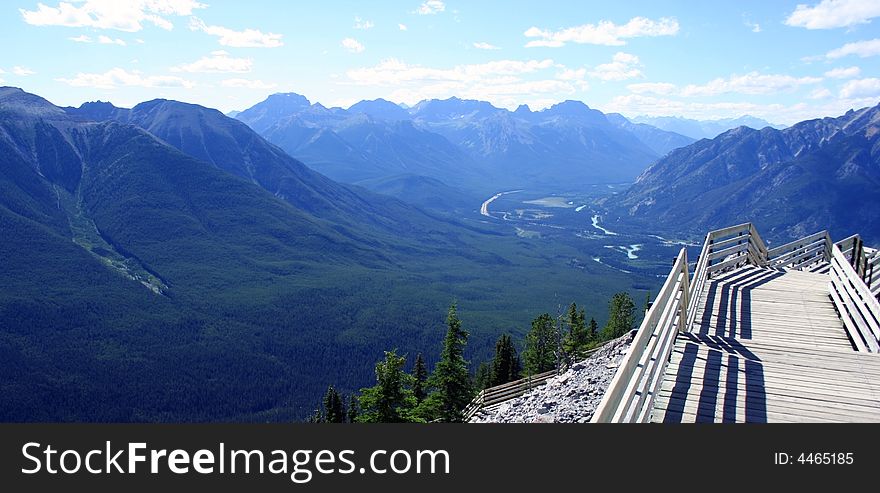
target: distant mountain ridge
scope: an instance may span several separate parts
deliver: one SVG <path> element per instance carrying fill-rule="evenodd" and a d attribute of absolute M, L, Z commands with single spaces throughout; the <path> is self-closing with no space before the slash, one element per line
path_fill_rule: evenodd
<path fill-rule="evenodd" d="M 762 119 L 746 115 L 734 118 L 707 120 L 699 120 L 672 116 L 654 117 L 642 115 L 630 118 L 631 122 L 638 124 L 647 124 L 660 129 L 680 134 L 696 140 L 707 138 L 711 139 L 726 131 L 739 127 L 744 126 L 758 130 L 768 127 L 779 129 L 785 129 L 785 125 L 772 124 Z"/>
<path fill-rule="evenodd" d="M 564 182 L 574 186 L 589 183 L 632 181 L 649 163 L 673 148 L 691 142 L 685 137 L 644 125 L 623 124 L 578 101 L 566 101 L 535 113 L 524 105 L 512 112 L 482 101 L 455 98 L 426 100 L 407 108 L 382 99 L 358 102 L 347 109 L 324 107 L 294 93 L 274 95 L 235 116 L 269 140 L 316 169 L 339 181 L 369 185 L 397 175 L 425 176 L 460 189 L 485 193 L 501 187 L 535 186 L 552 187 Z"/>
<path fill-rule="evenodd" d="M 783 130 L 740 127 L 728 131 L 711 140 L 703 139 L 689 146 L 675 150 L 647 169 L 626 193 L 611 199 L 607 205 L 619 217 L 640 222 L 644 227 L 699 234 L 713 228 L 753 220 L 766 235 L 783 239 L 796 237 L 829 228 L 837 239 L 858 232 L 874 243 L 880 242 L 880 105 L 848 112 L 840 117 L 803 121 Z"/>

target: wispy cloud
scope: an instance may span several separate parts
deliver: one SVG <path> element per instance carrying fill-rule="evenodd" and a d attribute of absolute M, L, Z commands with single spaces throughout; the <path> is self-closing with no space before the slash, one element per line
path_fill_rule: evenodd
<path fill-rule="evenodd" d="M 174 72 L 205 73 L 244 73 L 252 71 L 253 61 L 247 58 L 235 58 L 225 51 L 219 50 L 211 53 L 210 56 L 203 57 L 194 62 L 170 68 Z"/>
<path fill-rule="evenodd" d="M 398 26 L 399 30 L 402 31 L 407 31 L 408 29 L 408 28 L 405 24 L 399 23 Z"/>
<path fill-rule="evenodd" d="M 627 89 L 633 93 L 640 94 L 651 93 L 649 94 L 670 95 L 676 92 L 678 88 L 675 84 L 659 82 L 647 82 L 643 83 L 636 83 L 627 85 Z"/>
<path fill-rule="evenodd" d="M 205 8 L 205 4 L 192 0 L 136 0 L 118 1 L 96 0 L 79 0 L 74 2 L 60 2 L 57 7 L 51 7 L 39 2 L 35 10 L 18 9 L 26 23 L 37 26 L 86 27 L 100 29 L 111 29 L 130 32 L 141 31 L 145 22 L 167 30 L 173 29 L 173 24 L 166 18 L 170 16 L 190 16 L 194 10 Z"/>
<path fill-rule="evenodd" d="M 853 55 L 863 58 L 880 55 L 880 38 L 848 43 L 839 48 L 829 51 L 825 56 L 829 59 L 837 59 L 852 55 Z"/>
<path fill-rule="evenodd" d="M 119 38 L 111 38 L 101 34 L 98 38 L 98 42 L 101 44 L 113 44 L 121 46 L 126 46 L 126 42 Z"/>
<path fill-rule="evenodd" d="M 195 83 L 180 77 L 159 75 L 153 76 L 146 76 L 138 71 L 130 71 L 120 68 L 114 68 L 103 73 L 79 73 L 72 78 L 59 78 L 55 80 L 76 87 L 89 87 L 101 89 L 114 89 L 118 87 L 176 88 L 190 88 L 195 87 Z"/>
<path fill-rule="evenodd" d="M 838 79 L 844 79 L 856 77 L 860 75 L 861 71 L 860 67 L 856 66 L 851 66 L 853 67 L 837 68 L 833 69 L 825 72 L 824 74 L 826 77 Z"/>
<path fill-rule="evenodd" d="M 36 72 L 28 68 L 20 66 L 16 66 L 12 68 L 12 72 L 14 75 L 24 77 L 34 75 L 36 74 Z"/>
<path fill-rule="evenodd" d="M 752 95 L 771 94 L 793 90 L 803 85 L 815 84 L 821 82 L 823 78 L 813 77 L 797 77 L 781 74 L 763 74 L 756 72 L 752 72 L 742 75 L 733 75 L 728 78 L 717 78 L 703 85 L 686 85 L 679 94 L 686 97 L 697 96 L 714 96 L 726 93 L 735 93 Z"/>
<path fill-rule="evenodd" d="M 447 68 L 439 68 L 407 63 L 394 58 L 385 60 L 374 66 L 352 69 L 346 72 L 349 83 L 357 85 L 387 87 L 391 88 L 388 99 L 413 104 L 424 99 L 458 96 L 464 98 L 481 99 L 503 107 L 514 108 L 521 103 L 527 103 L 534 108 L 541 108 L 581 90 L 585 90 L 589 87 L 583 79 L 586 74 L 586 69 L 571 69 L 556 63 L 551 59 L 522 61 L 518 60 L 500 60 L 479 64 L 465 64 Z"/>
<path fill-rule="evenodd" d="M 786 25 L 811 29 L 828 29 L 844 27 L 868 23 L 871 19 L 880 16 L 880 3 L 875 0 L 822 0 L 819 4 L 812 6 L 801 4 L 784 20 Z"/>
<path fill-rule="evenodd" d="M 341 46 L 351 53 L 361 53 L 366 50 L 364 46 L 359 42 L 353 38 L 346 38 L 341 41 Z"/>
<path fill-rule="evenodd" d="M 589 76 L 606 81 L 619 81 L 639 77 L 643 75 L 639 68 L 641 64 L 638 57 L 632 54 L 619 52 L 612 56 L 612 62 L 599 65 L 589 72 Z"/>
<path fill-rule="evenodd" d="M 283 46 L 282 38 L 284 35 L 272 33 L 263 33 L 262 31 L 254 29 L 245 29 L 241 31 L 236 31 L 227 27 L 212 25 L 208 25 L 200 19 L 196 17 L 190 18 L 189 28 L 193 31 L 200 31 L 210 35 L 218 37 L 218 40 L 221 45 L 231 47 L 245 47 L 274 48 Z"/>
<path fill-rule="evenodd" d="M 228 79 L 221 81 L 220 85 L 224 87 L 235 88 L 241 88 L 259 90 L 264 90 L 276 88 L 278 84 L 264 82 L 260 80 L 255 80 L 239 78 L 234 78 L 232 79 Z"/>
<path fill-rule="evenodd" d="M 880 97 L 880 78 L 866 78 L 847 82 L 840 90 L 840 97 L 845 98 L 873 98 Z"/>
<path fill-rule="evenodd" d="M 353 24 L 354 29 L 368 30 L 374 27 L 374 23 L 369 20 L 364 20 L 357 16 L 354 19 L 354 26 Z"/>
<path fill-rule="evenodd" d="M 501 48 L 497 46 L 486 42 L 474 42 L 473 47 L 478 49 L 485 50 L 498 50 Z"/>
<path fill-rule="evenodd" d="M 524 36 L 531 38 L 539 38 L 526 43 L 525 47 L 561 47 L 568 43 L 621 46 L 626 44 L 626 39 L 641 37 L 670 36 L 677 34 L 679 30 L 679 25 L 676 19 L 666 17 L 654 20 L 642 17 L 634 17 L 625 24 L 619 25 L 609 21 L 601 21 L 597 24 L 587 24 L 555 31 L 543 30 L 537 27 L 532 27 L 524 32 Z"/>
<path fill-rule="evenodd" d="M 78 36 L 74 37 L 69 37 L 68 39 L 75 42 L 82 43 L 91 43 L 92 39 L 88 36 L 83 34 L 83 35 Z"/>
<path fill-rule="evenodd" d="M 434 15 L 441 12 L 444 12 L 446 7 L 444 2 L 440 0 L 427 0 L 418 7 L 414 13 L 421 15 Z"/>

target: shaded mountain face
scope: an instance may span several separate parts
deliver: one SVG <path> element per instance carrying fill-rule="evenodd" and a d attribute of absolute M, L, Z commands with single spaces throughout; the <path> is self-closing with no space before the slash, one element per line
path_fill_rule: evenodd
<path fill-rule="evenodd" d="M 607 120 L 619 128 L 629 131 L 644 144 L 660 156 L 664 156 L 673 150 L 693 143 L 696 139 L 674 132 L 666 131 L 644 123 L 633 123 L 622 115 L 615 113 L 611 113 L 606 115 Z"/>
<path fill-rule="evenodd" d="M 132 109 L 108 108 L 109 103 L 87 103 L 78 108 L 66 108 L 67 113 L 82 121 L 107 119 L 137 126 L 192 157 L 212 164 L 218 168 L 260 186 L 275 196 L 322 218 L 349 225 L 371 225 L 392 234 L 414 234 L 421 230 L 436 229 L 436 219 L 400 201 L 337 183 L 312 170 L 277 147 L 267 142 L 249 127 L 240 121 L 225 116 L 218 111 L 197 105 L 165 100 L 155 100 L 139 104 Z M 300 98 L 286 98 L 282 101 L 289 106 L 299 104 Z M 327 147 L 335 149 L 337 141 L 327 142 Z"/>
<path fill-rule="evenodd" d="M 704 139 L 684 148 L 675 150 L 646 170 L 626 193 L 607 204 L 620 216 L 669 231 L 687 231 L 698 234 L 714 228 L 752 220 L 766 236 L 784 239 L 797 237 L 828 228 L 837 239 L 857 232 L 874 242 L 880 241 L 880 143 L 877 138 L 880 127 L 880 106 L 850 112 L 840 117 L 805 121 L 783 130 L 740 127 L 724 133 L 712 140 Z"/>
<path fill-rule="evenodd" d="M 316 169 L 344 182 L 375 183 L 397 175 L 418 175 L 431 178 L 460 189 L 486 193 L 504 187 L 557 187 L 561 182 L 570 185 L 631 181 L 660 154 L 629 131 L 609 122 L 602 113 L 579 102 L 567 101 L 541 112 L 533 112 L 524 106 L 513 112 L 497 108 L 487 102 L 455 98 L 423 101 L 406 110 L 385 100 L 363 101 L 346 110 L 335 108 L 328 110 L 318 105 L 296 108 L 269 127 L 261 116 L 271 113 L 286 96 L 276 95 L 237 116 L 269 140 Z"/>
<path fill-rule="evenodd" d="M 695 140 L 706 138 L 712 139 L 724 132 L 741 126 L 745 126 L 755 129 L 761 129 L 768 127 L 779 129 L 785 129 L 785 125 L 776 125 L 755 117 L 746 115 L 736 118 L 709 120 L 698 120 L 679 117 L 659 117 L 639 116 L 628 119 L 634 123 L 648 124 L 660 129 L 677 133 L 691 138 Z"/>

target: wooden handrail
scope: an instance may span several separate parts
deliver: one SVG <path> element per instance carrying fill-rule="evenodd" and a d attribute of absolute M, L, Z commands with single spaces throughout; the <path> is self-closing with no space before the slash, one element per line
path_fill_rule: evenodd
<path fill-rule="evenodd" d="M 686 248 L 682 248 L 669 275 L 646 315 L 590 422 L 646 422 L 650 417 L 650 412 L 672 350 L 676 335 L 684 326 L 688 318 L 689 278 Z"/>
<path fill-rule="evenodd" d="M 859 272 L 853 264 L 863 265 L 861 258 L 863 252 L 855 251 L 850 259 L 846 256 L 838 243 L 833 249 L 830 276 L 831 274 L 830 294 L 849 336 L 858 351 L 880 352 L 880 303 L 864 279 L 864 274 Z M 855 239 L 853 250 L 858 250 L 858 238 Z"/>

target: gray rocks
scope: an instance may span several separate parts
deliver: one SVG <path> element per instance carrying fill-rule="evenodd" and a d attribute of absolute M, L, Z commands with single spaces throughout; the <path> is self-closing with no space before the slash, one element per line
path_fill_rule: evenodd
<path fill-rule="evenodd" d="M 471 419 L 471 423 L 585 423 L 589 421 L 600 402 L 631 342 L 633 332 L 608 343 L 586 360 L 576 362 L 565 372 L 547 381 L 545 385 L 532 390 L 522 396 L 503 403 L 495 409 L 480 411 Z"/>

